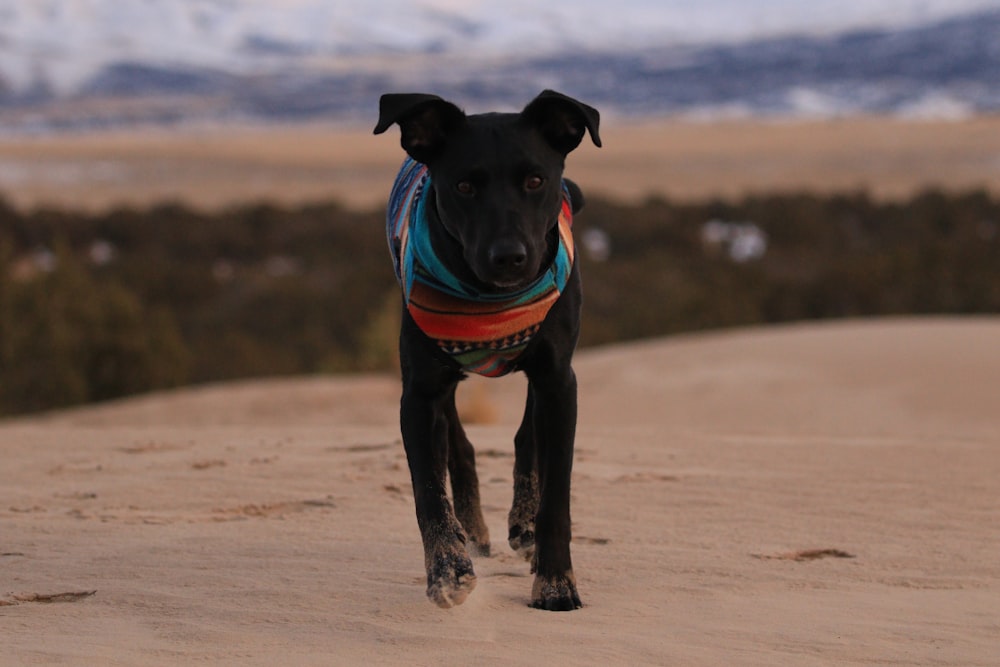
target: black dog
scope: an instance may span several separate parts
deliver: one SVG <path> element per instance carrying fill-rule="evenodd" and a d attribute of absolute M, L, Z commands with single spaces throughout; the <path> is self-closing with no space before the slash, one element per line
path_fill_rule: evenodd
<path fill-rule="evenodd" d="M 523 370 L 529 381 L 525 415 L 515 438 L 514 497 L 508 520 L 510 546 L 533 562 L 532 606 L 549 610 L 572 610 L 580 607 L 570 556 L 570 483 L 577 411 L 576 380 L 570 363 L 578 337 L 582 289 L 569 224 L 584 202 L 578 187 L 562 177 L 565 156 L 579 145 L 587 132 L 599 147 L 599 114 L 595 109 L 554 91 L 544 91 L 520 113 L 467 114 L 438 96 L 422 94 L 382 95 L 376 135 L 398 123 L 407 159 L 393 189 L 388 217 L 390 247 L 404 295 L 400 350 L 403 387 L 400 420 L 424 548 L 429 597 L 442 608 L 462 603 L 477 583 L 468 552 L 489 555 L 489 534 L 481 511 L 474 452 L 455 411 L 455 387 L 468 371 L 490 376 Z M 450 475 L 454 511 L 444 489 L 446 472 Z"/>

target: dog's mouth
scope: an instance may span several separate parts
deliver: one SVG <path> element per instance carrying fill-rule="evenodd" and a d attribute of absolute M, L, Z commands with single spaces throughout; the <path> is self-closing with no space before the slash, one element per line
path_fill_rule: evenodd
<path fill-rule="evenodd" d="M 528 286 L 528 284 L 532 281 L 524 279 L 515 279 L 511 280 L 494 280 L 489 282 L 490 286 L 500 292 L 514 292 Z"/>
<path fill-rule="evenodd" d="M 530 285 L 532 281 L 530 277 L 500 274 L 474 271 L 475 283 L 478 283 L 478 287 L 484 294 L 510 294 L 521 290 Z"/>
<path fill-rule="evenodd" d="M 496 271 L 487 271 L 477 272 L 479 280 L 490 292 L 501 294 L 513 293 L 527 288 L 538 278 L 539 272 L 538 267 L 523 267 L 518 270 Z"/>

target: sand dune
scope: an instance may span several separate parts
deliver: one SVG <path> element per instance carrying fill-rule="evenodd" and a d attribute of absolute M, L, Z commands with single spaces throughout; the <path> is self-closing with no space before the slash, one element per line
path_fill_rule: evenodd
<path fill-rule="evenodd" d="M 396 419 L 398 383 L 389 377 L 290 379 L 205 387 L 0 423 L 0 664 L 436 665 L 441 664 L 919 664 L 994 665 L 1000 648 L 1000 413 L 996 408 L 1000 369 L 1000 319 L 988 318 L 862 321 L 748 330 L 677 338 L 585 351 L 576 363 L 582 391 L 574 490 L 574 558 L 585 608 L 567 615 L 528 609 L 529 571 L 503 544 L 511 481 L 512 440 L 524 384 L 518 377 L 463 388 L 495 408 L 496 422 L 469 427 L 478 448 L 484 501 L 497 555 L 475 561 L 480 584 L 465 605 L 443 612 L 424 599 L 422 557 Z"/>

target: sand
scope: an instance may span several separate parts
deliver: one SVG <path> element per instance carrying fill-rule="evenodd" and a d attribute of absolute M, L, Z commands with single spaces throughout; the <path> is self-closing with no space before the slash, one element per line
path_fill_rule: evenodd
<path fill-rule="evenodd" d="M 1000 654 L 1000 344 L 1000 318 L 847 321 L 686 336 L 583 351 L 577 359 L 581 408 L 573 492 L 575 570 L 585 608 L 563 615 L 529 609 L 529 569 L 504 544 L 511 493 L 512 439 L 523 403 L 524 379 L 471 380 L 462 390 L 463 410 L 481 418 L 467 429 L 478 447 L 480 480 L 495 555 L 475 560 L 479 585 L 465 604 L 445 612 L 426 600 L 421 548 L 397 422 L 398 379 L 384 376 L 294 378 L 199 387 L 0 423 L 0 665 L 437 665 L 441 664 L 748 665 L 995 665 Z M 652 194 L 687 199 L 806 188 L 819 193 L 865 189 L 882 198 L 905 197 L 924 187 L 1000 189 L 1000 117 L 951 122 L 866 119 L 797 122 L 639 123 L 608 117 L 602 130 L 606 148 L 584 147 L 569 159 L 569 173 L 589 192 L 635 201 Z M 0 194 L 19 207 L 51 205 L 98 210 L 174 198 L 208 209 L 265 198 L 287 204 L 337 198 L 357 208 L 380 207 L 401 155 L 395 135 L 372 137 L 368 129 L 317 126 L 191 129 L 0 139 Z"/>
<path fill-rule="evenodd" d="M 603 149 L 585 145 L 568 158 L 568 174 L 584 187 L 585 192 L 632 202 L 654 195 L 686 200 L 805 189 L 820 193 L 865 190 L 882 199 L 901 199 L 930 186 L 958 192 L 981 187 L 1000 195 L 1000 116 L 984 116 L 958 121 L 906 120 L 887 118 L 863 118 L 777 122 L 745 120 L 703 123 L 675 119 L 640 121 L 608 116 L 602 124 Z M 373 109 L 372 126 L 348 128 L 321 124 L 268 127 L 185 127 L 170 129 L 0 138 L 0 196 L 24 210 L 41 205 L 104 210 L 118 205 L 143 206 L 173 198 L 208 210 L 262 199 L 289 205 L 336 199 L 354 208 L 372 209 L 384 206 L 389 184 L 402 159 L 396 128 L 377 138 L 370 133 L 376 117 Z"/>
<path fill-rule="evenodd" d="M 495 556 L 475 560 L 479 584 L 465 605 L 444 611 L 425 600 L 421 550 L 397 422 L 398 380 L 379 376 L 269 380 L 195 388 L 0 423 L 0 665 L 392 665 L 651 664 L 676 665 L 995 665 L 1000 654 L 1000 426 L 1000 318 L 848 321 L 696 335 L 583 351 L 577 359 L 581 404 L 573 494 L 575 568 L 585 608 L 564 615 L 529 609 L 529 570 L 503 543 L 511 491 L 512 439 L 523 397 L 523 378 L 470 382 L 462 394 L 493 406 L 496 421 L 471 425 Z"/>

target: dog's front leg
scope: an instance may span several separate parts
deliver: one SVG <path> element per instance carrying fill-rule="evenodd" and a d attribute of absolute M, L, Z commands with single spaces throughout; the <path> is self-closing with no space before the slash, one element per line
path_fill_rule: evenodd
<path fill-rule="evenodd" d="M 401 402 L 401 429 L 412 481 L 418 523 L 424 547 L 428 597 L 440 607 L 446 608 L 462 603 L 475 586 L 476 580 L 471 560 L 466 551 L 467 537 L 448 500 L 445 488 L 448 450 L 448 421 L 446 405 L 454 390 L 454 383 L 428 382 L 427 377 L 407 369 L 404 364 L 403 391 Z"/>
<path fill-rule="evenodd" d="M 535 404 L 532 387 L 529 383 L 523 419 L 515 437 L 515 461 L 513 473 L 513 501 L 508 517 L 508 543 L 513 550 L 529 561 L 534 562 L 535 548 L 535 522 L 538 510 L 539 500 L 535 422 Z"/>
<path fill-rule="evenodd" d="M 532 593 L 532 607 L 555 611 L 564 611 L 576 609 L 582 606 L 576 587 L 570 555 L 571 528 L 570 509 L 570 489 L 577 411 L 577 384 L 572 368 L 567 365 L 561 369 L 533 377 L 529 375 L 533 395 L 531 416 L 536 436 L 539 492 L 539 504 L 535 524 L 536 547 L 534 564 L 535 576 Z"/>
<path fill-rule="evenodd" d="M 468 538 L 468 550 L 473 555 L 490 556 L 490 542 L 489 531 L 482 512 L 474 449 L 463 428 L 456 409 L 454 387 L 445 405 L 445 413 L 448 425 L 448 468 L 455 514 L 465 531 Z"/>

